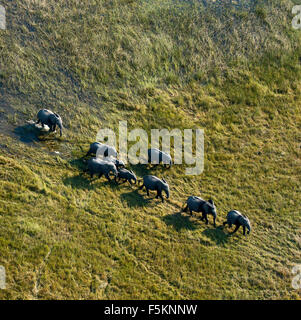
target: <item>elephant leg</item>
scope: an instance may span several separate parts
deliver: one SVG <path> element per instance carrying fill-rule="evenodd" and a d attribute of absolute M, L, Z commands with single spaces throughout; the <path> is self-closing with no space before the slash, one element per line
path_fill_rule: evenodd
<path fill-rule="evenodd" d="M 104 173 L 99 173 L 99 178 L 101 178 L 103 174 Z"/>
<path fill-rule="evenodd" d="M 187 212 L 188 206 L 187 204 L 186 206 L 183 210 L 182 208 L 182 212 Z"/>
<path fill-rule="evenodd" d="M 189 208 L 190 214 L 192 217 L 193 213 L 192 209 Z"/>
<path fill-rule="evenodd" d="M 226 220 L 223 224 L 223 226 L 226 226 L 227 222 Z"/>
<path fill-rule="evenodd" d="M 150 189 L 146 188 L 147 196 L 150 196 L 149 190 Z"/>
<path fill-rule="evenodd" d="M 37 124 L 39 124 L 41 121 L 39 118 L 36 123 Z"/>
<path fill-rule="evenodd" d="M 45 125 L 44 122 L 41 122 L 42 126 L 43 129 Z"/>
<path fill-rule="evenodd" d="M 209 223 L 209 221 L 206 213 L 204 216 L 204 218 L 207 226 Z"/>
<path fill-rule="evenodd" d="M 157 199 L 160 197 L 161 197 L 161 193 L 157 190 L 156 200 Z"/>
<path fill-rule="evenodd" d="M 161 199 L 163 204 L 164 200 L 164 199 L 162 195 L 162 192 L 160 192 L 159 196 Z"/>
<path fill-rule="evenodd" d="M 106 175 L 105 173 L 105 176 L 110 183 L 111 180 L 108 172 Z"/>
<path fill-rule="evenodd" d="M 237 232 L 238 228 L 239 230 L 240 225 L 237 225 L 234 231 L 230 233 L 233 234 L 236 232 Z"/>
<path fill-rule="evenodd" d="M 243 226 L 243 235 L 246 235 L 246 228 L 247 227 Z"/>
<path fill-rule="evenodd" d="M 95 173 L 90 173 L 90 177 L 93 178 L 94 174 Z"/>

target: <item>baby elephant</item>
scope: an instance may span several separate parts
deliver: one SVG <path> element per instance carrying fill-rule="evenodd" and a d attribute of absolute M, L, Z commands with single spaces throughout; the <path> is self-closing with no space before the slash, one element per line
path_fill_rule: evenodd
<path fill-rule="evenodd" d="M 89 150 L 86 155 L 87 156 L 91 155 L 92 154 L 97 156 L 95 157 L 107 157 L 111 156 L 117 158 L 117 152 L 115 148 L 111 146 L 97 142 L 95 142 L 91 144 Z"/>
<path fill-rule="evenodd" d="M 162 195 L 162 191 L 164 191 L 168 200 L 169 196 L 169 186 L 165 180 L 163 178 L 162 180 L 155 176 L 149 175 L 143 177 L 143 185 L 139 188 L 141 189 L 146 188 L 147 195 L 149 196 L 149 190 L 153 190 L 157 191 L 157 194 L 156 199 L 160 197 L 162 201 L 163 203 L 164 201 L 164 199 Z"/>
<path fill-rule="evenodd" d="M 130 171 L 124 168 L 118 168 L 118 174 L 115 179 L 116 182 L 120 181 L 118 180 L 123 180 L 122 183 L 128 181 L 132 186 L 133 182 L 135 185 L 137 182 L 137 178 L 133 171 Z"/>
<path fill-rule="evenodd" d="M 61 117 L 57 114 L 52 112 L 52 111 L 45 109 L 43 109 L 38 112 L 37 117 L 38 119 L 36 123 L 37 124 L 41 123 L 43 128 L 44 128 L 44 125 L 46 125 L 50 128 L 50 132 L 54 132 L 57 125 L 59 127 L 60 131 L 60 136 L 62 136 L 62 134 L 63 126 Z"/>
<path fill-rule="evenodd" d="M 202 216 L 201 220 L 205 220 L 207 225 L 209 223 L 207 215 L 209 214 L 213 216 L 213 219 L 214 227 L 216 227 L 216 219 L 217 215 L 216 208 L 214 204 L 213 200 L 206 201 L 199 197 L 195 196 L 191 196 L 187 199 L 186 203 L 186 207 L 182 210 L 186 212 L 189 209 L 191 216 L 193 211 L 196 212 L 201 212 Z"/>
<path fill-rule="evenodd" d="M 110 173 L 113 173 L 116 178 L 117 174 L 117 169 L 114 163 L 96 158 L 91 158 L 93 159 L 89 159 L 87 169 L 85 172 L 89 172 L 91 176 L 92 179 L 94 175 L 94 174 L 98 174 L 100 179 L 104 174 L 108 181 L 111 181 L 110 177 Z"/>
<path fill-rule="evenodd" d="M 172 159 L 170 155 L 156 148 L 150 148 L 152 149 L 148 149 L 148 163 L 157 164 L 163 163 L 165 165 L 171 167 L 172 165 Z"/>
<path fill-rule="evenodd" d="M 248 230 L 247 233 L 249 234 L 251 230 L 251 227 L 249 219 L 238 211 L 234 210 L 231 210 L 227 215 L 227 221 L 226 221 L 223 223 L 224 227 L 227 223 L 230 228 L 231 228 L 233 223 L 236 227 L 235 230 L 231 233 L 233 234 L 238 230 L 240 226 L 243 226 L 243 235 L 246 235 L 246 229 Z"/>

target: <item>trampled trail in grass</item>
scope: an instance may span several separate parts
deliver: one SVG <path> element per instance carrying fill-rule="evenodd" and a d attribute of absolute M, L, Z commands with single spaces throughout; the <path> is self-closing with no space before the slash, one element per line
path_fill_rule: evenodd
<path fill-rule="evenodd" d="M 25 0 L 6 4 L 8 27 L 0 32 L 0 264 L 6 268 L 7 290 L 0 290 L 0 299 L 300 299 L 300 292 L 292 288 L 292 267 L 301 262 L 300 249 L 301 208 L 300 203 L 301 125 L 300 98 L 301 88 L 300 33 L 291 29 L 291 1 L 245 1 L 243 6 L 230 5 L 205 7 L 198 1 L 101 1 L 35 1 Z M 82 158 L 95 138 L 99 129 L 107 127 L 117 130 L 120 120 L 127 120 L 129 129 L 143 128 L 149 133 L 152 128 L 203 128 L 205 133 L 205 169 L 200 176 L 185 176 L 185 165 L 175 165 L 169 171 L 159 167 L 149 169 L 142 165 L 129 166 L 140 178 L 147 173 L 166 178 L 170 186 L 170 199 L 164 203 L 128 184 L 116 185 L 103 178 L 92 181 L 83 172 L 85 165 Z M 197 217 L 180 212 L 184 202 L 190 194 L 213 199 L 217 207 L 217 228 L 213 228 L 211 216 L 207 225 Z M 55 110 L 63 118 L 65 129 L 62 139 L 56 134 L 41 134 L 26 122 L 35 119 L 40 108 Z M 252 233 L 245 238 L 240 230 L 233 236 L 221 225 L 230 209 L 236 209 L 249 216 L 252 226 Z"/>

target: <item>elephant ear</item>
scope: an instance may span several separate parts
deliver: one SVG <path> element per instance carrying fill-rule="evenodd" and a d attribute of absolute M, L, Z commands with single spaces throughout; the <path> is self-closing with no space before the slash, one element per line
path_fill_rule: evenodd
<path fill-rule="evenodd" d="M 250 222 L 247 216 L 243 215 L 244 219 L 249 226 L 250 224 Z"/>
<path fill-rule="evenodd" d="M 246 217 L 242 215 L 238 217 L 238 220 L 242 226 L 246 226 L 248 223 L 248 219 L 244 218 Z"/>
<path fill-rule="evenodd" d="M 167 184 L 166 180 L 163 178 L 162 177 L 162 181 Z"/>
<path fill-rule="evenodd" d="M 49 119 L 50 119 L 52 120 L 50 121 L 55 123 L 57 119 L 56 115 L 55 114 L 51 114 L 49 117 Z"/>

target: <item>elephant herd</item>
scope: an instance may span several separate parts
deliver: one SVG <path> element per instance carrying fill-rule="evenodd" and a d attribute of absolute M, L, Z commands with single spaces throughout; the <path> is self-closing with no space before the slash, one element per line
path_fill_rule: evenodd
<path fill-rule="evenodd" d="M 87 154 L 83 157 L 94 156 L 87 161 L 87 168 L 83 171 L 90 174 L 92 179 L 95 174 L 100 178 L 104 175 L 110 182 L 112 174 L 116 183 L 123 182 L 128 182 L 131 184 L 143 184 L 138 188 L 141 190 L 145 188 L 148 196 L 150 190 L 157 192 L 156 198 L 160 198 L 164 203 L 163 192 L 169 199 L 170 192 L 168 183 L 164 180 L 152 175 L 147 175 L 143 177 L 141 181 L 137 179 L 135 173 L 131 170 L 126 169 L 123 161 L 118 158 L 118 151 L 113 147 L 99 142 L 95 142 L 91 144 Z M 216 223 L 217 213 L 215 204 L 211 199 L 206 201 L 199 197 L 195 196 L 189 196 L 181 210 L 185 212 L 189 211 L 191 216 L 193 212 L 202 213 L 201 220 L 205 220 L 208 225 L 208 215 L 212 216 L 214 227 L 216 227 Z M 222 224 L 230 227 L 235 226 L 234 233 L 242 226 L 244 235 L 249 234 L 251 230 L 251 225 L 248 217 L 235 210 L 231 210 L 227 215 L 227 220 Z M 57 125 L 60 131 L 61 136 L 63 127 L 61 117 L 55 113 L 45 109 L 38 111 L 37 117 L 38 119 L 37 123 L 41 123 L 44 128 L 45 123 L 50 128 L 50 132 L 54 132 Z M 148 162 L 157 165 L 162 164 L 170 168 L 172 165 L 172 159 L 170 155 L 156 148 L 152 148 L 148 150 Z"/>

